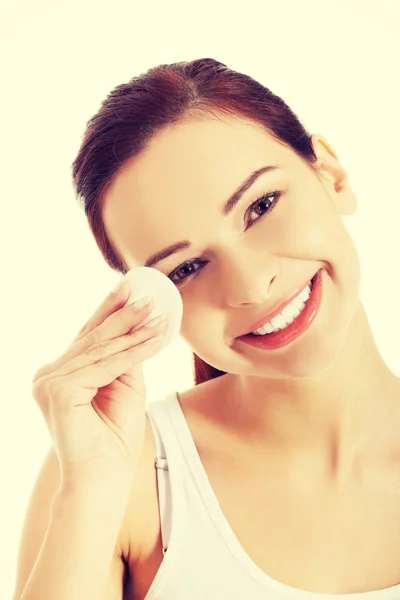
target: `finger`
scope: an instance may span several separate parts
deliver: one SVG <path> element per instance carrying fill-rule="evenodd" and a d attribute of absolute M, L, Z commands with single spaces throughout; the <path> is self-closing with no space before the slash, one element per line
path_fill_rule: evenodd
<path fill-rule="evenodd" d="M 118 284 L 120 287 L 111 291 L 100 304 L 87 322 L 83 325 L 74 339 L 73 342 L 82 338 L 90 331 L 96 328 L 112 314 L 124 306 L 129 298 L 130 292 L 130 288 L 127 278 Z"/>
<path fill-rule="evenodd" d="M 154 302 L 152 298 L 150 303 L 142 308 L 137 308 L 132 304 L 123 307 L 111 314 L 106 318 L 106 322 L 101 324 L 75 340 L 65 351 L 59 358 L 41 368 L 35 375 L 34 381 L 39 377 L 58 370 L 64 365 L 76 357 L 90 351 L 92 345 L 95 349 L 100 342 L 105 342 L 127 333 L 130 329 L 139 324 L 151 313 Z"/>
<path fill-rule="evenodd" d="M 33 395 L 46 415 L 49 401 L 59 409 L 69 409 L 75 406 L 90 403 L 99 388 L 109 385 L 129 370 L 132 376 L 134 371 L 139 377 L 142 362 L 150 358 L 158 351 L 162 339 L 157 336 L 154 343 L 148 344 L 142 343 L 117 354 L 110 355 L 99 361 L 85 366 L 71 373 L 64 374 L 59 372 L 49 377 L 44 377 L 42 381 L 36 384 Z M 132 391 L 140 392 L 133 386 Z"/>
<path fill-rule="evenodd" d="M 84 349 L 82 353 L 71 358 L 68 362 L 64 362 L 54 373 L 54 376 L 64 376 L 96 363 L 102 364 L 108 357 L 122 353 L 131 348 L 138 346 L 151 339 L 165 333 L 166 327 L 166 320 L 161 318 L 155 326 L 149 324 L 138 329 L 131 334 L 129 334 L 109 340 L 98 342 Z"/>
<path fill-rule="evenodd" d="M 101 361 L 87 366 L 78 372 L 76 381 L 82 381 L 82 387 L 88 389 L 96 389 L 108 385 L 123 374 L 134 365 L 135 367 L 140 365 L 145 360 L 154 355 L 159 348 L 162 338 L 156 336 L 156 343 L 148 344 L 143 343 L 128 349 L 123 352 L 109 356 Z"/>
<path fill-rule="evenodd" d="M 129 297 L 130 288 L 127 280 L 123 278 L 119 283 L 106 297 L 101 303 L 87 322 L 81 328 L 70 344 L 70 347 L 77 341 L 85 337 L 85 335 L 103 322 L 110 315 L 124 306 Z M 55 361 L 50 362 L 40 367 L 35 373 L 32 379 L 34 384 L 40 377 L 49 373 L 53 370 L 58 368 L 64 359 L 63 355 Z M 69 353 L 66 358 L 69 358 Z"/>

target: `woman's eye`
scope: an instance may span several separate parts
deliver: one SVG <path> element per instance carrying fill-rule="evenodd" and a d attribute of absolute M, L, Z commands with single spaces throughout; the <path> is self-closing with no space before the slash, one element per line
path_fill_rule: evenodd
<path fill-rule="evenodd" d="M 247 209 L 246 214 L 256 213 L 256 218 L 252 219 L 248 226 L 252 225 L 266 215 L 266 214 L 271 212 L 277 203 L 282 193 L 276 190 L 262 195 Z M 190 259 L 180 265 L 167 276 L 175 285 L 179 286 L 188 281 L 209 261 L 197 259 Z"/>
<path fill-rule="evenodd" d="M 272 211 L 282 193 L 276 190 L 276 191 L 264 194 L 253 203 L 249 208 L 247 212 L 250 214 L 255 213 L 257 218 L 252 219 L 249 225 L 251 226 L 253 223 L 261 219 L 267 213 Z M 256 211 L 258 210 L 262 213 L 260 214 Z M 273 200 L 269 199 L 273 198 Z"/>
<path fill-rule="evenodd" d="M 196 273 L 200 267 L 195 268 L 195 265 L 201 265 L 207 261 L 193 260 L 189 260 L 183 263 L 168 275 L 172 282 L 178 285 L 189 278 Z"/>

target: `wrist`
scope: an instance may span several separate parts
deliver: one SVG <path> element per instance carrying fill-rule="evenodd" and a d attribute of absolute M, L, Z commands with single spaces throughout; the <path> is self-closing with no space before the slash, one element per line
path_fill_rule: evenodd
<path fill-rule="evenodd" d="M 130 464 L 116 467 L 112 464 L 95 462 L 90 462 L 84 463 L 86 464 L 62 466 L 60 468 L 61 479 L 60 488 L 63 492 L 75 494 L 107 493 L 109 491 L 130 489 L 136 470 L 137 465 Z"/>
<path fill-rule="evenodd" d="M 124 504 L 128 500 L 133 481 L 134 473 L 120 472 L 94 473 L 92 472 L 85 477 L 77 474 L 68 474 L 62 473 L 60 485 L 56 495 L 61 501 L 64 499 L 70 502 L 76 502 L 81 504 L 90 503 L 94 500 L 98 503 L 115 504 Z"/>

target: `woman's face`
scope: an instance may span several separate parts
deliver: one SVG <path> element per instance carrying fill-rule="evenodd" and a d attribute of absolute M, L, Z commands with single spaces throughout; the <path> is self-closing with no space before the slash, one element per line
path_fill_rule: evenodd
<path fill-rule="evenodd" d="M 171 278 L 181 292 L 184 308 L 181 335 L 201 358 L 218 369 L 235 374 L 269 377 L 302 377 L 314 374 L 330 365 L 338 356 L 345 342 L 348 329 L 358 302 L 359 270 L 357 253 L 342 220 L 342 215 L 354 212 L 356 203 L 344 171 L 322 136 L 313 136 L 314 149 L 321 162 L 318 174 L 292 150 L 277 141 L 257 124 L 234 117 L 221 119 L 204 117 L 185 121 L 164 130 L 116 178 L 105 199 L 103 215 L 106 228 L 113 242 L 129 267 L 142 266 L 155 254 L 173 245 L 176 251 L 150 265 Z M 240 342 L 237 337 L 249 332 L 253 325 L 313 277 L 322 268 L 322 299 L 319 311 L 310 328 L 288 345 L 272 350 L 259 349 Z M 252 173 L 271 165 L 275 168 L 261 173 L 227 215 L 223 212 L 225 203 Z"/>

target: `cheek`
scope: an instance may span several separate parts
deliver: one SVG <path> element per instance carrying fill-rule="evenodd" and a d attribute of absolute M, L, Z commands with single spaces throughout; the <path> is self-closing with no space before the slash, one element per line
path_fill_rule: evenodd
<path fill-rule="evenodd" d="M 281 227 L 279 241 L 276 239 L 275 243 L 279 243 L 280 251 L 285 253 L 285 255 L 314 261 L 325 261 L 330 267 L 332 276 L 343 288 L 352 293 L 357 293 L 357 274 L 359 270 L 359 261 L 356 247 L 346 227 L 343 219 L 330 197 L 319 191 L 316 195 L 309 194 L 307 202 L 294 202 L 290 206 L 284 219 L 285 227 Z"/>
<path fill-rule="evenodd" d="M 310 190 L 301 194 L 294 194 L 289 197 L 287 202 L 283 205 L 279 215 L 268 234 L 268 240 L 280 254 L 308 259 L 328 259 L 337 244 L 338 238 L 342 237 L 344 226 L 340 217 L 334 208 L 329 198 L 321 191 Z"/>
<path fill-rule="evenodd" d="M 315 213 L 311 215 L 296 214 L 298 211 L 293 210 L 290 215 L 282 215 L 272 223 L 268 223 L 264 231 L 260 231 L 255 241 L 258 246 L 265 245 L 269 252 L 277 256 L 289 258 L 300 258 L 313 260 L 327 257 L 327 247 L 329 235 L 328 231 L 329 227 L 328 223 L 324 221 L 324 217 Z"/>
<path fill-rule="evenodd" d="M 213 338 L 217 339 L 222 335 L 223 327 L 222 315 L 212 307 L 210 305 L 201 303 L 198 298 L 190 297 L 186 293 L 186 297 L 182 297 L 183 301 L 183 313 L 182 324 L 180 333 L 183 339 L 191 346 L 195 348 L 209 347 L 210 342 Z"/>

